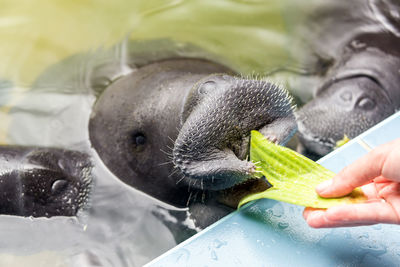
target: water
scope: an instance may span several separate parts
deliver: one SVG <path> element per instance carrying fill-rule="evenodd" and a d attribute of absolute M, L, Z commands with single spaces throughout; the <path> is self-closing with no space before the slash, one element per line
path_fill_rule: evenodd
<path fill-rule="evenodd" d="M 285 6 L 279 1 L 269 1 L 268 5 L 260 1 L 160 1 L 90 1 L 82 2 L 60 1 L 56 3 L 50 0 L 13 2 L 8 0 L 0 0 L 0 37 L 2 41 L 0 45 L 0 143 L 23 145 L 63 147 L 83 151 L 92 155 L 95 162 L 94 182 L 88 207 L 76 218 L 23 218 L 12 216 L 0 216 L 0 265 L 24 266 L 28 263 L 38 266 L 140 266 L 176 245 L 174 237 L 167 225 L 174 224 L 189 229 L 187 237 L 198 231 L 187 215 L 187 211 L 174 208 L 123 184 L 104 166 L 90 146 L 87 128 L 92 106 L 102 89 L 109 83 L 108 79 L 134 71 L 135 66 L 145 64 L 146 60 L 170 55 L 215 58 L 244 74 L 262 73 L 268 69 L 291 61 L 286 45 L 285 24 L 280 12 Z M 218 249 L 225 246 L 225 242 L 216 240 L 209 255 L 217 260 Z M 134 54 L 135 62 L 127 60 Z M 163 52 L 159 53 L 153 52 L 161 47 Z M 187 218 L 177 223 L 177 217 Z M 201 50 L 186 46 L 199 46 Z"/>
<path fill-rule="evenodd" d="M 17 5 L 13 0 L 0 0 L 0 139 L 0 143 L 9 144 L 63 147 L 88 152 L 95 162 L 94 182 L 89 205 L 77 218 L 22 218 L 11 216 L 0 216 L 0 266 L 24 266 L 28 264 L 39 266 L 140 266 L 177 244 L 167 224 L 176 224 L 189 230 L 188 235 L 198 231 L 185 210 L 176 209 L 123 184 L 101 162 L 90 146 L 87 126 L 93 103 L 103 87 L 109 83 L 108 77 L 116 77 L 130 72 L 150 58 L 156 58 L 168 55 L 214 58 L 245 75 L 267 75 L 277 69 L 292 69 L 298 72 L 314 73 L 319 59 L 314 55 L 329 44 L 326 57 L 331 57 L 349 33 L 348 28 L 363 30 L 382 27 L 395 31 L 390 18 L 382 21 L 382 12 L 374 10 L 376 1 L 353 1 L 363 8 L 369 8 L 362 16 L 359 24 L 349 19 L 340 24 L 325 14 L 337 14 L 350 9 L 350 1 L 301 0 L 269 1 L 247 0 L 209 0 L 187 1 L 182 0 L 100 1 L 86 1 L 20 0 Z M 279 72 L 271 78 L 279 81 L 293 90 L 304 103 L 312 94 L 309 89 L 320 80 L 312 75 L 296 77 L 291 74 Z M 262 215 L 269 222 L 274 222 L 291 215 L 279 203 Z M 210 250 L 210 258 L 218 261 L 218 251 L 225 248 L 226 241 L 216 240 Z M 290 231 L 290 223 L 280 222 L 276 226 L 281 230 Z M 184 262 L 190 255 L 182 254 L 178 262 Z M 321 32 L 333 32 L 320 39 Z M 383 248 L 370 248 L 380 254 Z M 127 62 L 132 53 L 136 61 Z M 176 217 L 187 218 L 181 222 L 176 221 Z M 103 63 L 113 62 L 112 69 Z M 163 52 L 153 52 L 161 47 Z M 324 22 L 312 24 L 313 20 Z"/>

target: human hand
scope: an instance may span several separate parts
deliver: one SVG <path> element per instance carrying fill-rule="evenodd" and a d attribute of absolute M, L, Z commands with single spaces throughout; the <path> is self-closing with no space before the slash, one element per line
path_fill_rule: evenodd
<path fill-rule="evenodd" d="M 319 195 L 323 197 L 340 197 L 350 193 L 355 188 L 360 186 L 367 198 L 367 203 L 343 205 L 332 207 L 325 210 L 320 209 L 306 208 L 303 213 L 304 218 L 311 227 L 318 228 L 369 225 L 379 223 L 385 223 L 400 224 L 400 138 L 378 147 L 366 155 L 345 168 L 332 179 L 317 186 L 316 190 Z"/>

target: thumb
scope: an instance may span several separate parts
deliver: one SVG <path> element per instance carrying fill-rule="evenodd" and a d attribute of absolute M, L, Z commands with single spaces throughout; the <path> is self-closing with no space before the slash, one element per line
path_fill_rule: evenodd
<path fill-rule="evenodd" d="M 375 149 L 346 167 L 330 180 L 325 181 L 315 188 L 319 195 L 323 197 L 340 197 L 349 194 L 357 187 L 364 185 L 382 174 L 382 169 L 387 158 L 392 148 L 392 142 Z"/>

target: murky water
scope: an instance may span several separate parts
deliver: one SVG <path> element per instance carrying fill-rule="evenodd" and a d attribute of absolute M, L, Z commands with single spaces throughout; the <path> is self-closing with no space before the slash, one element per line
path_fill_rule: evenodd
<path fill-rule="evenodd" d="M 187 216 L 187 211 L 176 209 L 123 184 L 101 162 L 90 146 L 87 127 L 92 106 L 101 87 L 108 82 L 101 77 L 102 72 L 115 72 L 115 76 L 129 72 L 137 65 L 142 65 L 146 60 L 173 55 L 216 59 L 245 74 L 261 73 L 279 65 L 287 64 L 291 60 L 286 45 L 288 41 L 282 14 L 285 4 L 280 1 L 224 1 L 87 1 L 82 3 L 67 1 L 54 2 L 46 0 L 21 2 L 17 5 L 12 1 L 1 0 L 0 21 L 0 78 L 0 143 L 60 147 L 83 151 L 92 155 L 95 162 L 94 179 L 89 206 L 76 218 L 62 218 L 41 219 L 1 216 L 0 265 L 24 266 L 34 262 L 36 266 L 140 266 L 176 245 L 175 237 L 166 226 L 173 224 L 183 230 L 181 239 L 196 233 L 197 229 Z M 176 222 L 176 217 L 184 218 L 182 222 Z M 108 64 L 111 60 L 113 67 Z"/>
<path fill-rule="evenodd" d="M 173 235 L 165 222 L 175 223 L 171 213 L 187 219 L 187 210 L 174 208 L 123 184 L 101 162 L 90 146 L 87 127 L 91 110 L 101 87 L 108 82 L 92 74 L 112 71 L 116 76 L 132 71 L 136 65 L 144 64 L 150 57 L 156 58 L 171 55 L 198 57 L 216 59 L 245 75 L 265 75 L 277 69 L 294 69 L 311 73 L 318 65 L 313 54 L 328 43 L 327 56 L 331 56 L 345 37 L 339 33 L 350 27 L 347 20 L 341 24 L 334 24 L 327 14 L 350 10 L 350 1 L 294 0 L 281 1 L 235 0 L 213 0 L 185 1 L 181 0 L 123 1 L 54 1 L 50 0 L 28 1 L 0 0 L 0 143 L 60 147 L 84 151 L 90 154 L 95 162 L 93 186 L 89 206 L 76 218 L 62 218 L 40 219 L 0 216 L 0 266 L 24 266 L 28 263 L 37 266 L 139 266 L 176 245 Z M 292 76 L 285 73 L 275 78 L 296 90 L 302 100 L 307 101 L 312 93 L 310 89 L 318 80 Z M 360 24 L 352 27 L 376 27 L 376 20 L 383 22 L 380 27 L 390 28 L 390 18 L 382 21 L 382 11 L 374 11 L 375 0 L 367 1 L 353 1 L 368 9 Z M 180 229 L 187 228 L 187 236 L 196 232 L 192 222 L 188 219 L 179 224 Z M 310 27 L 305 20 L 312 15 L 313 19 L 322 21 L 321 25 Z M 335 33 L 319 39 L 320 32 L 329 30 Z M 110 61 L 114 63 L 113 68 L 102 64 Z M 283 223 L 278 225 L 282 230 L 290 226 Z M 212 257 L 218 258 L 213 249 Z M 216 243 L 216 248 L 225 244 Z M 152 53 L 161 48 L 160 53 Z M 399 14 L 390 14 L 393 18 Z M 331 38 L 338 35 L 343 38 Z"/>

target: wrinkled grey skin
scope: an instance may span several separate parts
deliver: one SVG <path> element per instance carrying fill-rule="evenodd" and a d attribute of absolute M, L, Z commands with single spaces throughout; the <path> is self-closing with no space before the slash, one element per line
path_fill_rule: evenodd
<path fill-rule="evenodd" d="M 23 216 L 43 217 L 62 216 L 75 216 L 79 210 L 83 208 L 88 198 L 89 194 L 91 179 L 91 163 L 87 155 L 80 152 L 51 148 L 40 148 L 13 146 L 0 146 L 0 214 L 5 214 Z"/>
<path fill-rule="evenodd" d="M 297 116 L 300 142 L 305 146 L 307 152 L 321 156 L 326 154 L 333 150 L 337 141 L 341 140 L 346 134 L 350 139 L 355 137 L 392 114 L 400 108 L 400 50 L 400 39 L 388 33 L 375 33 L 373 34 L 363 34 L 355 37 L 345 48 L 340 60 L 329 74 L 327 79 L 317 91 L 315 98 L 298 111 Z"/>
<path fill-rule="evenodd" d="M 244 160 L 248 154 L 248 143 L 250 130 L 258 129 L 273 141 L 283 144 L 295 131 L 296 127 L 291 100 L 285 91 L 265 81 L 246 80 L 232 76 L 232 71 L 218 64 L 203 60 L 193 59 L 171 59 L 147 65 L 113 82 L 104 92 L 95 104 L 89 125 L 89 130 L 91 143 L 107 167 L 119 178 L 126 183 L 164 201 L 177 206 L 186 206 L 192 195 L 206 191 L 214 191 L 231 187 L 252 179 L 255 169 L 254 165 Z"/>

